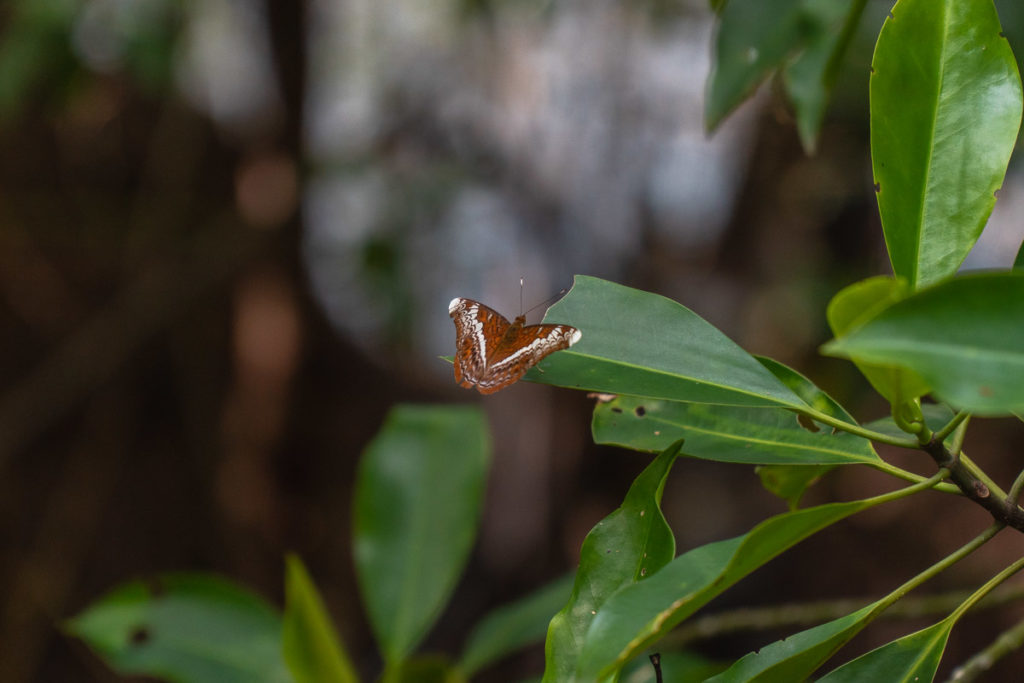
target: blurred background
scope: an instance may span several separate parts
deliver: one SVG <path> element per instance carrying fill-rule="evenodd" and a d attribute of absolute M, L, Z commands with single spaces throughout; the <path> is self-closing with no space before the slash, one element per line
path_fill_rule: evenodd
<path fill-rule="evenodd" d="M 450 363 L 455 331 L 445 308 L 454 295 L 478 299 L 511 317 L 520 312 L 520 276 L 526 308 L 550 298 L 581 272 L 664 294 L 695 310 L 746 348 L 797 367 L 865 420 L 883 416 L 886 408 L 849 364 L 816 354 L 829 335 L 823 309 L 835 290 L 889 269 L 874 201 L 868 148 L 867 83 L 872 45 L 891 3 L 871 1 L 850 49 L 814 157 L 804 154 L 784 100 L 767 84 L 709 137 L 701 115 L 715 22 L 706 0 L 6 0 L 0 4 L 0 622 L 0 681 L 116 681 L 82 644 L 59 634 L 59 622 L 123 580 L 169 570 L 211 570 L 227 576 L 281 604 L 282 554 L 293 549 L 305 559 L 365 677 L 380 666 L 355 588 L 349 543 L 351 488 L 356 461 L 390 406 L 402 401 L 479 402 L 488 413 L 496 451 L 480 536 L 467 573 L 425 648 L 457 653 L 470 627 L 489 610 L 573 569 L 584 533 L 618 504 L 646 456 L 592 445 L 586 396 L 523 382 L 485 399 L 454 385 Z M 863 514 L 776 561 L 708 608 L 829 597 L 876 597 L 962 544 L 988 524 L 979 508 L 935 496 Z M 762 490 L 751 468 L 685 460 L 678 464 L 663 502 L 681 550 L 738 534 L 785 505 Z M 1007 267 L 1024 236 L 1024 174 L 1013 164 L 991 220 L 967 267 Z M 975 424 L 967 445 L 974 459 L 1005 486 L 1017 472 L 1024 439 L 1019 421 Z M 999 540 L 929 586 L 934 591 L 977 585 L 1021 554 L 1024 543 L 1013 537 Z M 947 661 L 964 659 L 1024 614 L 1013 608 L 968 619 L 954 634 Z M 808 502 L 862 497 L 894 486 L 868 471 L 837 471 L 808 495 Z M 483 673 L 481 681 L 513 680 L 541 671 L 544 653 L 536 648 Z M 705 656 L 733 658 L 784 632 L 700 644 Z M 1016 55 L 1024 55 L 1024 9 L 1009 0 L 996 3 Z M 905 623 L 878 628 L 854 644 L 863 650 L 909 630 Z M 1024 656 L 1003 661 L 993 680 L 1018 680 Z M 925 457 L 885 452 L 903 466 L 930 474 Z"/>

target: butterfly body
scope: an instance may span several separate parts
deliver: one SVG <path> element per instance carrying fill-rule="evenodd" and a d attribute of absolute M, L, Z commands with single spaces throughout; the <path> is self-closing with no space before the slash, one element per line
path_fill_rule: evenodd
<path fill-rule="evenodd" d="M 473 300 L 459 297 L 450 302 L 449 313 L 456 325 L 456 352 L 453 362 L 456 383 L 466 388 L 476 387 L 479 392 L 485 394 L 493 393 L 513 383 L 549 354 L 568 348 L 580 339 L 581 332 L 572 326 L 547 324 L 525 325 L 525 316 L 519 316 L 511 322 L 491 308 Z"/>

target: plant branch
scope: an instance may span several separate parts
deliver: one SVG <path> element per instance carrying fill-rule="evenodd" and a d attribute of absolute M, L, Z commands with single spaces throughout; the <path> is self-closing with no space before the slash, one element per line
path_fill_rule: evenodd
<path fill-rule="evenodd" d="M 929 454 L 939 467 L 948 469 L 950 473 L 950 480 L 970 499 L 989 511 L 995 521 L 1004 524 L 1020 531 L 1024 531 L 1024 510 L 1014 500 L 1009 498 L 984 472 L 963 453 L 952 454 L 941 441 L 933 436 L 920 447 Z"/>

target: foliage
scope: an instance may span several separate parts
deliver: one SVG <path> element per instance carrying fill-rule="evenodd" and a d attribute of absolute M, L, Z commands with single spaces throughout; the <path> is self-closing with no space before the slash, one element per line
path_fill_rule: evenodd
<path fill-rule="evenodd" d="M 822 351 L 851 359 L 892 407 L 892 419 L 864 425 L 804 376 L 782 364 L 747 353 L 695 313 L 661 296 L 584 275 L 544 319 L 584 330 L 581 342 L 548 358 L 526 379 L 558 386 L 617 395 L 593 410 L 595 441 L 658 454 L 631 485 L 622 504 L 587 535 L 573 583 L 560 582 L 483 620 L 459 659 L 413 654 L 451 595 L 476 533 L 490 454 L 483 414 L 475 408 L 401 406 L 393 411 L 363 457 L 356 487 L 354 552 L 362 596 L 384 661 L 383 680 L 461 680 L 546 633 L 546 681 L 620 680 L 629 665 L 702 606 L 799 542 L 857 513 L 923 492 L 965 496 L 988 510 L 995 523 L 960 548 L 861 608 L 763 647 L 725 667 L 701 669 L 715 681 L 802 680 L 829 666 L 823 680 L 932 680 L 955 624 L 977 601 L 1024 566 L 1024 558 L 1006 566 L 941 620 L 837 667 L 829 661 L 846 643 L 907 593 L 976 550 L 1006 528 L 1024 532 L 1024 510 L 1015 503 L 1021 485 L 1003 491 L 961 449 L 969 417 L 1024 414 L 1024 273 L 955 274 L 987 220 L 1018 134 L 1022 85 L 991 0 L 899 0 L 878 36 L 871 83 L 872 158 L 882 223 L 895 277 L 872 277 L 838 292 L 827 312 L 835 337 Z M 354 680 L 356 668 L 334 630 L 312 582 L 296 557 L 288 561 L 288 602 L 283 620 L 256 598 L 232 585 L 206 578 L 163 577 L 158 591 L 138 582 L 119 588 L 67 624 L 116 670 L 179 680 Z M 760 3 L 731 0 L 723 5 L 708 99 L 708 123 L 713 127 L 774 69 L 784 73 L 806 144 L 812 140 L 837 60 L 864 2 L 776 0 L 767 13 Z M 675 539 L 660 509 L 665 480 L 680 456 L 758 465 L 767 487 L 789 501 L 789 511 L 766 519 L 739 536 L 675 553 Z M 884 495 L 798 508 L 803 490 L 839 466 L 868 467 L 910 484 Z M 874 443 L 919 450 L 932 457 L 937 471 L 930 479 L 902 469 L 881 458 Z M 921 404 L 930 393 L 940 405 Z"/>

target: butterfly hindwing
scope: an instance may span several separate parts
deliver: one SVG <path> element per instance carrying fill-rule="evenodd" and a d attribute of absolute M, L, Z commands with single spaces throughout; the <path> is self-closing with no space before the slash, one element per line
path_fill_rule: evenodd
<path fill-rule="evenodd" d="M 492 309 L 478 302 L 460 297 L 452 300 L 449 306 L 449 312 L 456 326 L 456 352 L 453 362 L 456 383 L 470 389 L 487 370 L 487 355 L 494 339 L 502 339 L 511 324 L 503 316 Z"/>

